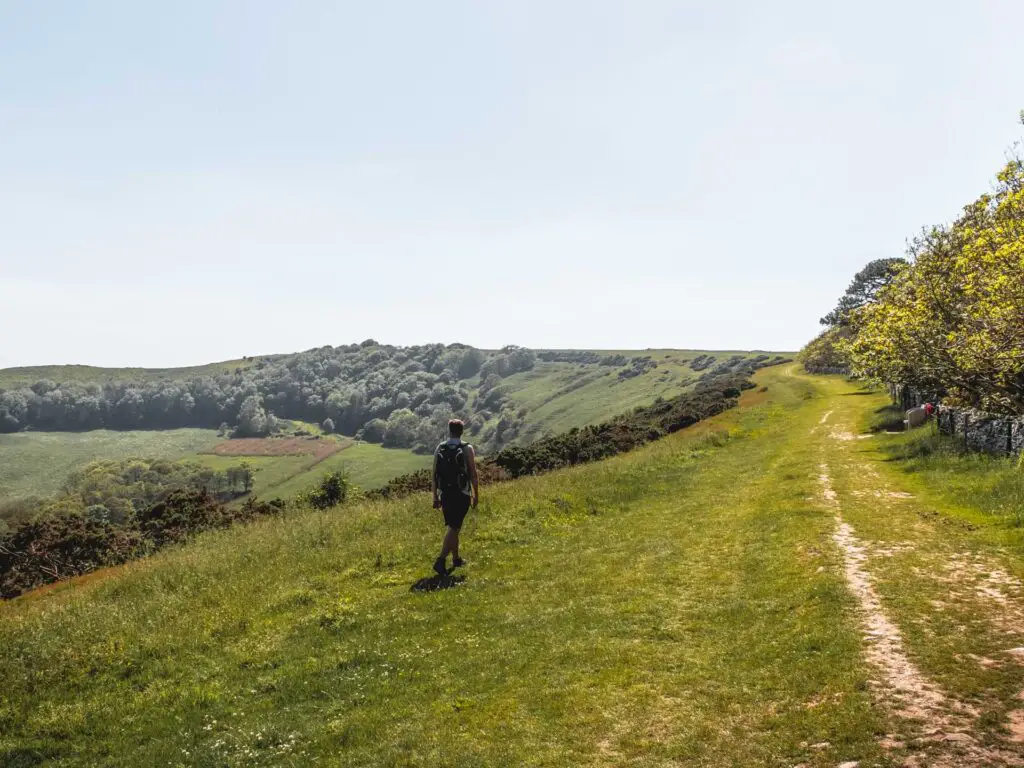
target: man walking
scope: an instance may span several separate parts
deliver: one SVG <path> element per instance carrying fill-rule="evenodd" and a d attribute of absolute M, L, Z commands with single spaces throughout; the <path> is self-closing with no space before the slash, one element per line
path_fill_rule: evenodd
<path fill-rule="evenodd" d="M 438 445 L 434 453 L 432 484 L 433 507 L 442 509 L 447 530 L 444 538 L 440 555 L 432 567 L 440 576 L 447 573 L 447 555 L 452 554 L 452 569 L 462 566 L 464 562 L 459 553 L 459 533 L 468 510 L 477 506 L 479 494 L 474 448 L 461 440 L 464 429 L 463 421 L 453 418 L 448 424 L 449 439 Z"/>

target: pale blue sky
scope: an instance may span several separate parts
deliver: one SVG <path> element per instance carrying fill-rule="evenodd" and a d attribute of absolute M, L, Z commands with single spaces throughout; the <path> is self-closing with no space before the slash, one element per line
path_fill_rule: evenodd
<path fill-rule="evenodd" d="M 507 2 L 28 2 L 0 0 L 0 366 L 70 362 L 111 365 L 186 364 L 375 338 L 395 344 L 462 341 L 481 346 L 795 349 L 808 339 L 854 272 L 870 259 L 902 254 L 905 240 L 923 225 L 950 219 L 988 185 L 1021 126 L 1024 4 L 1009 2 L 664 2 L 660 0 Z"/>

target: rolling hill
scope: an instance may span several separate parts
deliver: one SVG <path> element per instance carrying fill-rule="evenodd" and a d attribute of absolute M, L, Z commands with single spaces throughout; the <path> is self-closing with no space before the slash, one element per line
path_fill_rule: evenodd
<path fill-rule="evenodd" d="M 446 421 L 454 412 L 467 418 L 469 438 L 483 454 L 605 420 L 631 408 L 690 390 L 703 376 L 753 359 L 778 358 L 768 353 L 672 350 L 472 350 L 480 356 L 471 376 L 463 361 L 470 348 L 458 345 L 403 349 L 366 341 L 361 345 L 236 360 L 189 368 L 151 369 L 108 369 L 83 366 L 56 366 L 0 370 L 0 412 L 5 393 L 37 401 L 38 416 L 23 415 L 29 431 L 0 435 L 0 506 L 33 495 L 45 496 L 60 489 L 69 473 L 92 459 L 142 457 L 196 461 L 221 470 L 230 462 L 224 457 L 211 455 L 219 441 L 215 427 L 230 414 L 216 400 L 237 404 L 254 390 L 264 391 L 263 405 L 277 404 L 292 416 L 329 413 L 364 440 L 324 460 L 293 455 L 272 456 L 261 450 L 245 457 L 256 471 L 255 493 L 287 498 L 313 485 L 326 470 L 343 468 L 357 485 L 373 489 L 395 476 L 427 465 L 422 449 L 441 439 Z M 125 399 L 141 392 L 153 397 L 132 402 L 159 412 L 158 424 L 189 424 L 175 429 L 49 430 L 30 426 L 62 408 L 76 408 L 72 424 L 82 423 L 80 402 L 99 418 L 115 419 Z M 320 424 L 297 421 L 286 427 L 319 434 Z M 516 354 L 527 361 L 505 368 L 503 362 Z M 109 414 L 103 418 L 103 397 L 110 400 Z M 191 416 L 178 406 L 191 402 Z"/>
<path fill-rule="evenodd" d="M 171 368 L 145 368 L 133 367 L 117 368 L 80 365 L 53 365 L 0 368 L 0 390 L 11 390 L 31 386 L 42 379 L 57 382 L 71 382 L 83 384 L 94 382 L 133 382 L 182 381 L 197 376 L 215 376 L 233 373 L 250 367 L 255 364 L 255 357 L 194 366 Z"/>
<path fill-rule="evenodd" d="M 428 578 L 441 529 L 424 496 L 356 504 L 325 512 L 302 511 L 201 537 L 189 545 L 0 605 L 0 762 L 6 765 L 595 765 L 1014 765 L 1022 759 L 1019 648 L 1024 632 L 1024 542 L 1012 516 L 992 502 L 1016 492 L 1010 462 L 959 456 L 929 431 L 904 436 L 869 433 L 887 397 L 836 377 L 809 377 L 787 365 L 761 371 L 739 407 L 620 457 L 487 488 L 463 538 L 469 567 L 446 579 Z"/>

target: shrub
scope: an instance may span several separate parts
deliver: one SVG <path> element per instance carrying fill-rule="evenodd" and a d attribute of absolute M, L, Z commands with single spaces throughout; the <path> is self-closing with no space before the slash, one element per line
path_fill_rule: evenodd
<path fill-rule="evenodd" d="M 691 369 L 697 372 L 702 371 L 709 367 L 713 364 L 715 359 L 713 355 L 703 354 L 693 359 L 690 363 Z"/>
<path fill-rule="evenodd" d="M 851 329 L 847 326 L 839 326 L 824 331 L 802 349 L 798 356 L 798 360 L 808 372 L 824 374 L 845 373 L 850 373 L 850 361 L 846 345 L 852 335 Z"/>
<path fill-rule="evenodd" d="M 350 484 L 344 474 L 338 471 L 334 471 L 326 474 L 317 485 L 299 496 L 299 501 L 307 504 L 316 509 L 328 509 L 344 502 L 348 494 Z"/>

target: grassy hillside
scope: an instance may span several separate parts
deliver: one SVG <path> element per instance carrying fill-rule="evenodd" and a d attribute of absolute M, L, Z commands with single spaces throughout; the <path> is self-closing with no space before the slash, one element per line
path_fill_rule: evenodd
<path fill-rule="evenodd" d="M 736 357 L 748 359 L 764 353 L 727 351 L 712 352 L 688 350 L 651 349 L 642 351 L 612 350 L 595 352 L 602 358 L 621 356 L 630 358 L 650 356 L 658 367 L 636 377 L 619 378 L 621 367 L 596 364 L 582 365 L 563 362 L 538 362 L 533 370 L 516 374 L 505 379 L 504 383 L 510 390 L 513 401 L 526 410 L 525 424 L 513 444 L 526 444 L 546 433 L 560 433 L 572 428 L 601 422 L 638 406 L 650 404 L 658 397 L 670 397 L 691 389 L 702 374 L 721 362 Z M 694 370 L 690 363 L 700 356 L 713 357 L 714 361 L 701 371 Z"/>
<path fill-rule="evenodd" d="M 466 573 L 445 581 L 426 579 L 442 529 L 423 496 L 286 517 L 202 537 L 189 546 L 0 606 L 0 753 L 8 765 L 278 765 L 772 765 L 903 764 L 1008 764 L 1022 755 L 1014 734 L 1020 671 L 1007 649 L 1020 644 L 1022 547 L 1013 516 L 985 513 L 960 488 L 952 495 L 920 478 L 919 458 L 899 458 L 912 438 L 853 435 L 885 401 L 837 379 L 808 379 L 790 367 L 758 373 L 763 390 L 745 393 L 741 408 L 622 457 L 487 489 L 466 527 Z M 870 569 L 880 602 L 867 608 L 888 614 L 899 642 L 884 645 L 861 624 L 865 605 L 848 580 L 851 569 Z M 904 709 L 907 692 L 894 688 L 878 648 L 897 653 L 918 679 L 941 692 L 940 704 Z M 840 514 L 869 556 L 853 562 L 835 538 Z M 996 461 L 974 474 L 974 497 L 1013 469 Z M 949 453 L 926 472 L 946 472 L 963 458 Z"/>
<path fill-rule="evenodd" d="M 115 368 L 80 365 L 56 365 L 0 368 L 0 389 L 14 389 L 30 386 L 41 379 L 56 382 L 77 382 L 81 383 L 114 381 L 118 382 L 169 381 L 186 379 L 195 376 L 214 376 L 231 373 L 238 369 L 245 369 L 257 363 L 255 357 L 200 365 L 174 368 Z"/>

